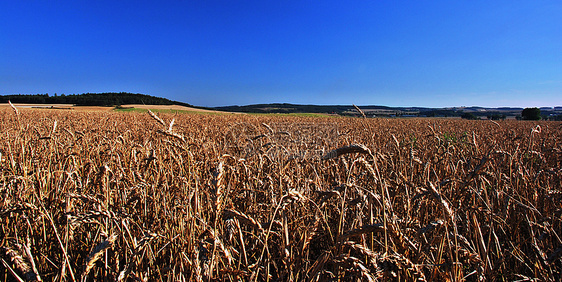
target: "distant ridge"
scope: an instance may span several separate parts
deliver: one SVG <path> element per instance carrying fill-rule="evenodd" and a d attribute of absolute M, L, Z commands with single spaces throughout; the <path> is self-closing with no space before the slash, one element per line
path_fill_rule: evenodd
<path fill-rule="evenodd" d="M 0 95 L 0 103 L 6 103 L 10 101 L 14 103 L 43 104 L 72 104 L 78 106 L 113 106 L 131 104 L 162 105 L 179 105 L 189 107 L 193 107 L 192 105 L 185 103 L 171 100 L 164 98 L 152 96 L 144 94 L 121 92 L 109 92 L 105 93 L 94 93 L 72 94 L 67 95 L 63 94 L 50 96 L 49 94 L 26 94 L 4 95 Z"/>
<path fill-rule="evenodd" d="M 524 108 L 512 107 L 508 107 L 490 108 L 474 106 L 470 107 L 455 107 L 439 108 L 417 107 L 394 107 L 374 105 L 360 106 L 358 107 L 369 117 L 462 117 L 468 113 L 478 118 L 488 118 L 492 119 L 519 116 Z M 317 113 L 352 116 L 358 116 L 359 114 L 353 105 L 305 105 L 285 103 L 273 103 L 269 104 L 257 104 L 241 106 L 231 106 L 215 107 L 214 109 L 222 111 L 252 113 L 279 113 L 283 114 L 292 113 Z M 545 118 L 551 115 L 558 115 L 562 114 L 562 108 L 558 107 L 542 107 L 541 110 Z"/>
<path fill-rule="evenodd" d="M 22 94 L 0 95 L 0 103 L 6 103 L 10 101 L 14 103 L 37 104 L 70 104 L 78 106 L 116 106 L 132 104 L 157 105 L 176 105 L 201 109 L 231 112 L 254 113 L 278 113 L 282 114 L 303 113 L 315 113 L 348 116 L 358 116 L 359 114 L 353 105 L 308 105 L 285 103 L 258 104 L 239 106 L 238 105 L 217 107 L 208 107 L 194 106 L 190 104 L 144 94 L 123 92 L 107 92 L 103 93 L 63 94 L 59 95 L 39 94 Z M 468 107 L 453 107 L 439 108 L 417 107 L 395 107 L 376 105 L 358 106 L 368 117 L 466 117 L 468 113 L 471 118 L 486 118 L 491 119 L 515 117 L 520 117 L 523 108 L 515 107 L 505 107 L 491 108 L 474 106 Z M 562 119 L 562 107 L 557 106 L 553 107 L 540 107 L 543 119 Z"/>
<path fill-rule="evenodd" d="M 359 114 L 353 105 L 306 105 L 283 103 L 273 103 L 269 104 L 259 104 L 240 106 L 233 106 L 217 107 L 214 109 L 233 112 L 258 113 L 318 113 L 342 115 L 357 115 Z M 418 107 L 394 107 L 375 105 L 359 106 L 368 116 L 412 115 L 437 116 L 460 116 L 462 112 L 458 112 L 458 110 L 453 108 L 442 109 Z"/>

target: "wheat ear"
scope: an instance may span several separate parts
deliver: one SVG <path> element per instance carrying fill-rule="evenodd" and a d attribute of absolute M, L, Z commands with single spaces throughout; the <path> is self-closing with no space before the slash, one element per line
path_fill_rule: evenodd
<path fill-rule="evenodd" d="M 87 262 L 85 265 L 85 269 L 83 274 L 82 275 L 83 278 L 86 277 L 94 266 L 97 260 L 101 257 L 105 250 L 106 250 L 113 245 L 114 241 L 118 238 L 116 234 L 112 235 L 106 240 L 98 244 L 90 254 L 89 254 Z"/>
<path fill-rule="evenodd" d="M 347 146 L 338 148 L 329 152 L 323 156 L 322 155 L 322 160 L 325 160 L 334 158 L 338 157 L 342 155 L 353 153 L 361 153 L 363 154 L 372 155 L 371 151 L 365 146 L 361 144 L 354 144 Z"/>

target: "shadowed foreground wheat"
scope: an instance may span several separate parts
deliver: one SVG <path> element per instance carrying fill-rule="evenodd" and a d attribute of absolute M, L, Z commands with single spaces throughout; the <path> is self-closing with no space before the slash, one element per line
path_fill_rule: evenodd
<path fill-rule="evenodd" d="M 561 280 L 562 232 L 562 124 L 554 122 L 497 122 L 438 119 L 387 120 L 381 119 L 280 117 L 274 116 L 113 113 L 19 109 L 0 109 L 0 259 L 0 281 L 180 281 L 351 280 L 382 281 L 491 280 L 506 281 L 534 279 L 557 281 Z"/>

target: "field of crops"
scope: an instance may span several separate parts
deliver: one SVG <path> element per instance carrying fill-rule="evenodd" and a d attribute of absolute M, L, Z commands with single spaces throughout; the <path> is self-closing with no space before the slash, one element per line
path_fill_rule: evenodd
<path fill-rule="evenodd" d="M 562 269 L 562 122 L 468 121 L 453 119 L 380 119 L 198 114 L 89 112 L 6 108 L 0 110 L 0 281 L 215 281 L 356 281 L 506 281 L 538 279 L 542 281 L 560 281 Z"/>

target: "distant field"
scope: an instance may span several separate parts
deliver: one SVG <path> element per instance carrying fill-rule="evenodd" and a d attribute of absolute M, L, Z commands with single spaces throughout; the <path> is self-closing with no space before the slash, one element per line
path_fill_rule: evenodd
<path fill-rule="evenodd" d="M 89 106 L 75 106 L 71 104 L 17 104 L 16 102 L 15 106 L 22 109 L 58 109 L 63 110 L 86 111 L 110 111 L 115 109 L 115 107 Z M 146 109 L 161 110 L 179 111 L 190 112 L 213 113 L 219 113 L 218 111 L 208 110 L 190 107 L 181 106 L 177 105 L 150 105 L 132 104 L 130 105 L 122 105 L 122 108 Z M 10 108 L 9 104 L 5 103 L 0 103 L 0 108 Z"/>
<path fill-rule="evenodd" d="M 132 107 L 155 109 L 154 113 L 113 111 L 109 108 L 91 107 L 68 110 L 35 109 L 16 104 L 17 112 L 8 106 L 0 107 L 0 281 L 32 280 L 40 276 L 43 281 L 267 281 L 510 281 L 537 278 L 544 281 L 559 281 L 562 277 L 562 122 L 472 121 L 457 119 L 383 119 L 341 118 L 277 115 L 191 114 L 192 108 L 136 105 Z"/>
<path fill-rule="evenodd" d="M 122 105 L 120 109 L 116 109 L 115 107 L 91 106 L 76 106 L 69 104 L 13 104 L 17 107 L 23 110 L 32 109 L 44 110 L 46 109 L 65 110 L 69 110 L 81 112 L 94 111 L 108 111 L 131 112 L 146 112 L 147 108 L 156 112 L 175 113 L 196 113 L 219 114 L 229 114 L 229 112 L 211 110 L 175 105 L 146 105 L 138 104 Z M 311 113 L 294 113 L 292 114 L 251 114 L 254 115 L 267 115 L 290 116 L 315 117 L 329 117 L 334 115 Z M 0 103 L 0 109 L 11 107 L 6 103 Z"/>
<path fill-rule="evenodd" d="M 128 108 L 132 107 L 136 109 L 145 109 L 166 110 L 170 110 L 187 111 L 191 112 L 212 113 L 222 113 L 218 111 L 217 111 L 202 109 L 190 107 L 181 106 L 177 105 L 143 105 L 135 104 L 133 105 L 125 105 L 121 106 L 124 108 Z"/>

